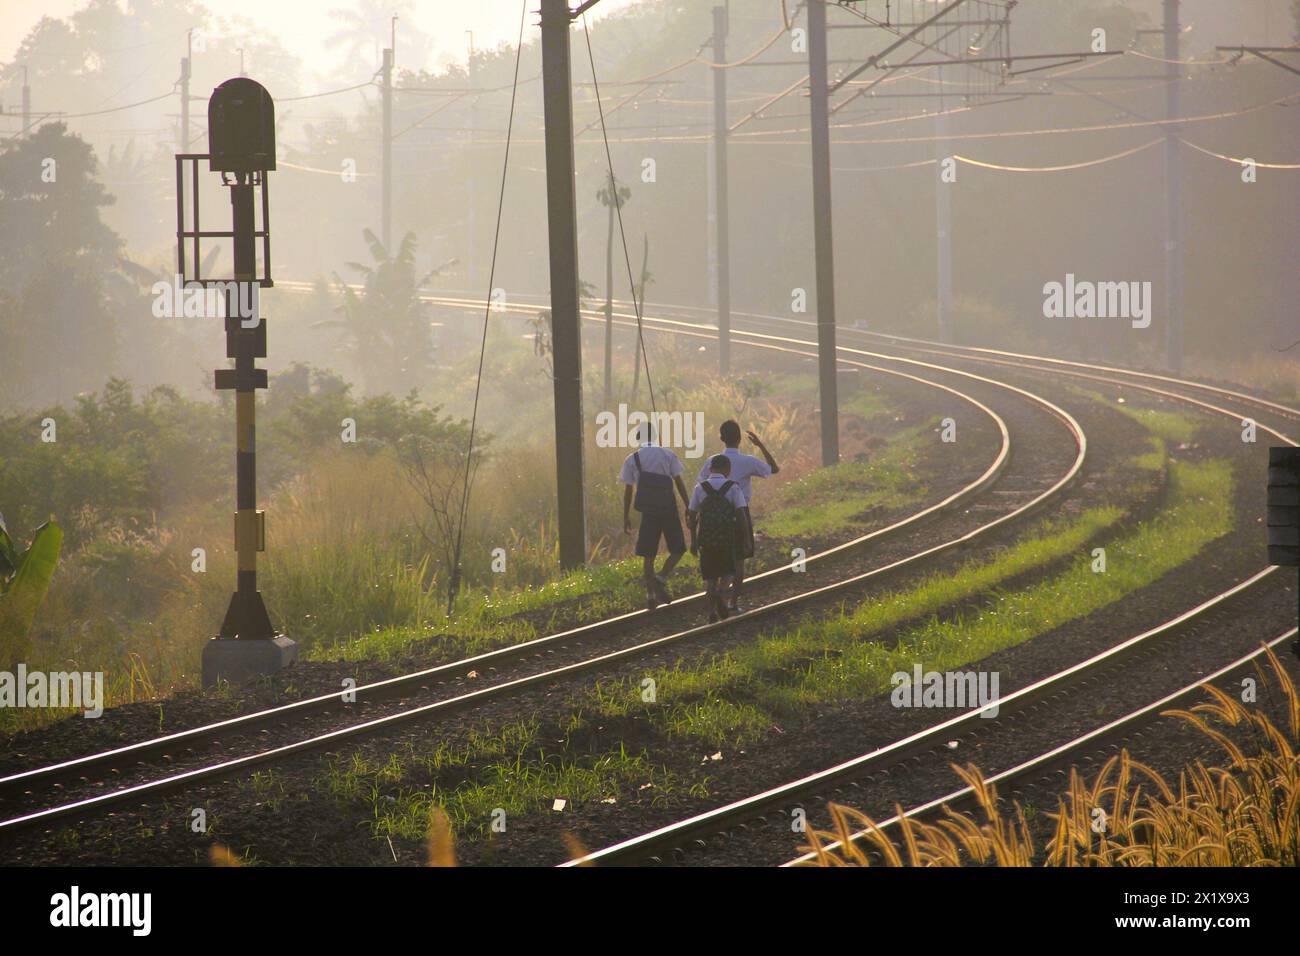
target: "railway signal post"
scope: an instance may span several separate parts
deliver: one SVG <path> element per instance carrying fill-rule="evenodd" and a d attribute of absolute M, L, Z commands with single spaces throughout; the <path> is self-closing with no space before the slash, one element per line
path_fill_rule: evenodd
<path fill-rule="evenodd" d="M 276 168 L 273 101 L 263 86 L 247 77 L 228 80 L 214 91 L 208 105 L 210 153 L 177 155 L 178 264 L 182 281 L 223 290 L 227 353 L 236 366 L 215 371 L 215 388 L 235 391 L 236 429 L 236 511 L 234 525 L 238 582 L 217 636 L 205 645 L 202 656 L 202 683 L 209 687 L 221 680 L 235 683 L 273 672 L 297 661 L 296 643 L 275 631 L 257 585 L 257 553 L 265 550 L 265 514 L 256 507 L 255 413 L 257 388 L 267 388 L 267 370 L 256 368 L 256 359 L 267 355 L 266 321 L 260 316 L 258 289 L 272 285 L 270 270 L 269 199 L 266 175 Z M 203 231 L 199 204 L 198 163 L 205 158 L 230 192 L 232 223 L 230 231 Z M 232 280 L 201 276 L 201 243 L 204 238 L 230 238 L 234 263 Z M 185 164 L 191 167 L 192 229 L 185 229 Z M 260 192 L 261 230 L 257 225 Z M 259 265 L 258 239 L 262 246 Z"/>

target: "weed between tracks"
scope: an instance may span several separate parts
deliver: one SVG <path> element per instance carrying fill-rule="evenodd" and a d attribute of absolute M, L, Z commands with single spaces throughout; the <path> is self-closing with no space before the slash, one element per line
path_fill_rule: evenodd
<path fill-rule="evenodd" d="M 1017 801 L 1009 812 L 1001 808 L 996 790 L 973 765 L 952 768 L 975 793 L 981 814 L 946 811 L 936 824 L 900 819 L 897 838 L 887 835 L 869 817 L 849 807 L 831 804 L 833 831 L 810 830 L 803 852 L 813 854 L 812 865 L 958 866 L 970 863 L 1004 866 L 1296 866 L 1300 864 L 1300 705 L 1293 681 L 1271 650 L 1266 653 L 1287 714 L 1282 730 L 1266 714 L 1211 686 L 1204 687 L 1211 699 L 1188 710 L 1168 710 L 1219 746 L 1229 759 L 1226 765 L 1208 767 L 1202 760 L 1182 770 L 1174 787 L 1158 772 L 1131 757 L 1127 749 L 1107 760 L 1090 785 L 1072 768 L 1069 789 L 1058 798 L 1053 833 L 1041 851 L 1036 849 L 1026 811 Z M 1269 684 L 1265 670 L 1258 670 L 1261 687 Z M 1242 737 L 1250 741 L 1256 753 L 1243 750 Z"/>
<path fill-rule="evenodd" d="M 430 625 L 383 628 L 334 645 L 318 645 L 307 655 L 314 660 L 397 659 L 416 651 L 438 657 L 464 656 L 530 640 L 542 634 L 635 610 L 645 603 L 640 558 L 610 561 L 569 573 L 538 587 L 463 595 L 442 634 Z M 767 515 L 757 515 L 758 531 L 774 542 L 749 563 L 750 575 L 768 568 L 763 554 L 789 554 L 786 539 L 807 545 L 809 538 L 843 529 L 857 534 L 876 524 L 882 512 L 914 506 L 924 499 L 928 489 L 912 477 L 923 450 L 932 443 L 932 421 L 894 433 L 869 462 L 847 462 L 817 472 L 782 487 Z M 696 558 L 687 553 L 669 584 L 674 598 L 699 590 Z M 877 410 L 883 399 L 864 392 L 862 410 Z M 695 476 L 687 472 L 688 485 Z"/>
<path fill-rule="evenodd" d="M 668 734 L 686 734 L 712 746 L 740 746 L 763 735 L 775 723 L 811 705 L 868 697 L 889 691 L 894 672 L 910 673 L 918 662 L 924 670 L 947 671 L 981 659 L 1095 611 L 1158 579 L 1231 529 L 1231 469 L 1225 462 L 1172 463 L 1167 511 L 1107 543 L 1107 572 L 1096 574 L 1084 545 L 1119 522 L 1124 512 L 1114 507 L 1093 508 L 1071 521 L 1047 520 L 1030 536 L 990 561 L 969 561 L 953 573 L 933 574 L 908 591 L 883 593 L 827 619 L 807 617 L 794 628 L 768 635 L 706 662 L 652 672 L 658 691 L 658 705 L 648 709 L 640 702 L 639 681 L 603 683 L 589 698 L 592 712 L 605 717 L 643 711 Z M 1006 593 L 996 591 L 1001 583 L 1075 555 L 1067 571 L 1027 588 Z M 946 620 L 939 612 L 991 590 L 992 599 Z M 900 633 L 900 626 L 920 620 Z"/>
<path fill-rule="evenodd" d="M 710 750 L 741 746 L 765 736 L 785 717 L 815 705 L 872 696 L 889 690 L 891 674 L 921 661 L 928 670 L 954 668 L 1026 640 L 1111 603 L 1189 559 L 1231 527 L 1231 469 L 1221 461 L 1171 464 L 1167 510 L 1107 541 L 1108 571 L 1093 575 L 1087 543 L 1116 529 L 1126 513 L 1112 506 L 1091 509 L 1072 519 L 1043 521 L 1034 534 L 987 561 L 971 561 L 955 573 L 932 575 L 910 590 L 879 595 L 827 620 L 807 618 L 792 630 L 778 632 L 708 660 L 647 673 L 657 686 L 654 702 L 645 701 L 643 678 L 602 682 L 573 700 L 565 737 L 550 749 L 538 744 L 539 725 L 530 724 L 485 731 L 454 747 L 441 743 L 431 756 L 412 755 L 382 768 L 363 764 L 331 770 L 330 789 L 342 800 L 369 804 L 375 835 L 422 833 L 431 807 L 443 807 L 459 834 L 473 837 L 488 832 L 493 808 L 513 813 L 545 810 L 558 795 L 570 801 L 622 799 L 650 783 L 665 800 L 683 792 L 691 781 L 659 780 L 646 750 L 603 749 L 597 729 L 626 726 L 654 739 L 686 739 Z M 1062 573 L 946 619 L 940 613 L 1016 578 L 1062 561 L 1070 562 Z M 1165 461 L 1164 443 L 1153 436 L 1150 455 Z"/>
<path fill-rule="evenodd" d="M 490 834 L 494 820 L 550 808 L 557 794 L 572 802 L 599 800 L 614 802 L 636 792 L 653 790 L 652 804 L 674 795 L 680 788 L 673 775 L 651 765 L 644 755 L 631 755 L 624 748 L 597 756 L 589 765 L 568 755 L 569 739 L 556 741 L 551 753 L 539 735 L 542 728 L 538 721 L 525 721 L 488 731 L 474 731 L 462 742 L 441 742 L 430 752 L 408 745 L 401 754 L 391 754 L 384 763 L 372 762 L 356 752 L 347 760 L 333 760 L 327 775 L 328 791 L 341 801 L 369 803 L 374 836 L 423 839 L 433 810 L 442 810 L 455 830 L 474 837 Z M 692 796 L 707 796 L 707 785 L 698 783 L 688 789 Z"/>

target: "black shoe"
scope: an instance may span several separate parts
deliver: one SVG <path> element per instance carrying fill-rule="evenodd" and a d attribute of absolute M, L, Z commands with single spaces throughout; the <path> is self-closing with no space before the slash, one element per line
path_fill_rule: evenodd
<path fill-rule="evenodd" d="M 709 624 L 717 623 L 720 619 L 718 613 L 715 611 L 711 611 L 708 620 Z"/>
<path fill-rule="evenodd" d="M 672 598 L 668 590 L 666 582 L 662 577 L 656 576 L 654 579 L 655 590 L 660 602 L 666 605 L 672 603 Z"/>

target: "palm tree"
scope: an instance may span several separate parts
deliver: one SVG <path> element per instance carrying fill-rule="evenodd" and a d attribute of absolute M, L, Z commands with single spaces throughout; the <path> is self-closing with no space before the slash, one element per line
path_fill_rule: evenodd
<path fill-rule="evenodd" d="M 630 187 L 620 185 L 611 172 L 608 181 L 597 193 L 597 199 L 609 209 L 606 257 L 606 282 L 607 294 L 605 308 L 604 395 L 604 405 L 607 409 L 611 402 L 612 374 L 612 311 L 613 279 L 613 235 L 616 212 L 621 209 L 631 195 Z"/>
<path fill-rule="evenodd" d="M 409 4 L 400 0 L 359 0 L 355 8 L 335 8 L 330 10 L 330 16 L 341 23 L 340 29 L 326 38 L 326 45 L 331 48 L 345 46 L 347 73 L 354 74 L 367 68 L 377 66 L 380 59 L 379 51 L 384 45 L 380 39 L 389 37 L 389 28 L 392 16 L 398 13 L 399 8 L 407 8 Z"/>
<path fill-rule="evenodd" d="M 333 8 L 329 14 L 342 25 L 325 40 L 330 48 L 344 46 L 348 75 L 357 75 L 369 68 L 377 67 L 380 60 L 380 50 L 391 42 L 391 19 L 396 16 L 401 20 L 400 34 L 401 60 L 409 68 L 423 68 L 431 49 L 430 36 L 414 28 L 414 4 L 409 0 L 358 0 L 354 8 Z"/>
<path fill-rule="evenodd" d="M 418 280 L 415 271 L 416 236 L 410 232 L 405 235 L 395 253 L 389 251 L 368 228 L 362 233 L 372 255 L 373 265 L 351 262 L 346 265 L 363 280 L 360 292 L 347 285 L 336 273 L 334 278 L 344 301 L 338 310 L 342 319 L 317 322 L 316 327 L 336 329 L 342 333 L 345 347 L 352 355 L 369 391 L 402 394 L 427 382 L 433 366 L 433 352 L 426 304 L 420 298 L 418 290 L 450 263 L 446 263 Z"/>

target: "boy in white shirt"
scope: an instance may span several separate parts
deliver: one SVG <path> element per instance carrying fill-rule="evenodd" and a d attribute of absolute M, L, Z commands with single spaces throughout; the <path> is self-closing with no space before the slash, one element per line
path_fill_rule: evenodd
<path fill-rule="evenodd" d="M 732 614 L 740 612 L 738 601 L 744 577 L 745 559 L 754 555 L 754 534 L 750 505 L 752 498 L 751 478 L 766 478 L 779 472 L 779 467 L 759 437 L 752 430 L 747 433 L 749 438 L 762 454 L 762 459 L 741 452 L 738 447 L 741 441 L 741 428 L 735 420 L 728 420 L 720 426 L 720 437 L 724 445 L 723 453 L 730 461 L 730 477 L 738 486 L 744 498 L 744 507 L 737 523 L 737 548 L 736 567 L 730 594 L 730 610 Z M 698 480 L 703 481 L 710 471 L 710 464 L 706 463 L 699 473 Z"/>
<path fill-rule="evenodd" d="M 737 529 L 745 506 L 745 499 L 737 482 L 728 477 L 731 470 L 731 460 L 725 455 L 715 455 L 708 463 L 710 474 L 698 483 L 688 504 L 687 518 L 692 534 L 692 552 L 698 554 L 701 573 L 710 602 L 710 623 L 729 617 L 732 613 L 727 604 L 726 591 L 730 586 L 737 566 L 739 537 Z"/>
<path fill-rule="evenodd" d="M 635 553 L 643 558 L 643 575 L 647 592 L 647 610 L 653 610 L 661 603 L 671 603 L 666 581 L 686 551 L 686 544 L 673 493 L 674 485 L 683 503 L 687 504 L 688 498 L 682 476 L 684 468 L 674 451 L 655 444 L 653 430 L 648 422 L 639 427 L 640 447 L 624 460 L 619 479 L 624 484 L 623 521 L 625 534 L 631 534 L 630 510 L 634 503 L 641 515 Z M 661 536 L 665 541 L 669 552 L 660 573 L 656 574 L 654 565 Z"/>

